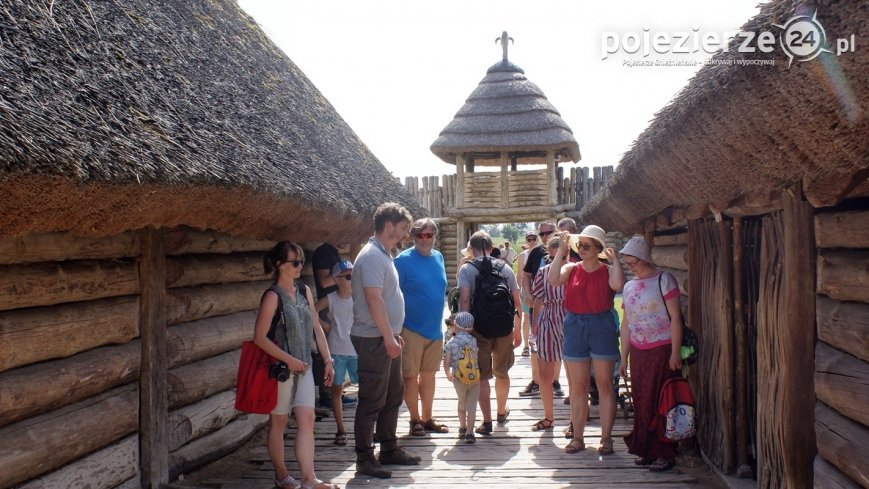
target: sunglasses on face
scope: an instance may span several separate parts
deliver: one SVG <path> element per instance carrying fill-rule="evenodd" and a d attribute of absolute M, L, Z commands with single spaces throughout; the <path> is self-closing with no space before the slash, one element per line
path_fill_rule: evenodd
<path fill-rule="evenodd" d="M 588 243 L 578 243 L 577 248 L 586 251 L 588 251 L 592 249 L 592 244 Z"/>
<path fill-rule="evenodd" d="M 287 260 L 289 261 L 285 262 L 290 264 L 294 267 L 299 267 L 303 265 L 304 264 L 304 260 Z"/>
<path fill-rule="evenodd" d="M 541 237 L 546 236 L 552 235 L 555 231 L 542 231 L 538 233 Z"/>
<path fill-rule="evenodd" d="M 416 234 L 417 239 L 418 238 L 425 239 L 430 239 L 434 238 L 435 234 L 436 233 L 430 232 L 421 232 Z"/>

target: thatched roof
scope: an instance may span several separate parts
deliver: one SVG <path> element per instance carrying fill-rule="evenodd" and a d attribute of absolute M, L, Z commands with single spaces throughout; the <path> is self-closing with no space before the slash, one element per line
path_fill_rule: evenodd
<path fill-rule="evenodd" d="M 772 54 L 753 53 L 740 55 L 732 44 L 728 53 L 719 53 L 713 58 L 722 64 L 731 59 L 733 65 L 706 65 L 655 118 L 621 160 L 615 173 L 606 186 L 582 212 L 582 222 L 601 224 L 605 229 L 634 230 L 641 221 L 672 206 L 712 205 L 720 210 L 742 196 L 767 192 L 801 182 L 815 206 L 825 204 L 816 196 L 837 190 L 825 188 L 838 185 L 840 194 L 866 180 L 869 167 L 869 76 L 869 52 L 862 36 L 869 21 L 869 9 L 864 1 L 829 2 L 818 8 L 817 19 L 824 26 L 830 46 L 835 49 L 835 39 L 857 35 L 857 49 L 838 57 L 827 53 L 810 62 L 794 62 L 792 67 L 778 45 Z M 742 31 L 776 31 L 772 24 L 783 24 L 794 15 L 797 2 L 778 1 L 763 6 L 760 14 L 745 24 Z M 737 59 L 775 59 L 775 66 L 738 66 Z M 813 11 L 800 10 L 800 14 L 812 15 Z"/>
<path fill-rule="evenodd" d="M 126 0 L 122 2 L 6 2 L 0 13 L 0 124 L 0 236 L 58 230 L 100 235 L 148 226 L 186 225 L 253 237 L 348 241 L 366 236 L 373 228 L 371 214 L 384 201 L 398 201 L 421 213 L 420 205 L 401 187 L 301 71 L 232 0 L 200 2 L 167 2 L 151 0 Z"/>
<path fill-rule="evenodd" d="M 431 147 L 432 152 L 446 162 L 455 164 L 455 154 L 471 152 L 487 153 L 505 151 L 530 152 L 551 150 L 561 154 L 561 161 L 579 161 L 580 157 L 578 145 L 569 127 L 561 118 L 559 113 L 536 85 L 528 80 L 521 68 L 505 59 L 489 68 L 486 75 L 452 120 L 442 131 Z"/>

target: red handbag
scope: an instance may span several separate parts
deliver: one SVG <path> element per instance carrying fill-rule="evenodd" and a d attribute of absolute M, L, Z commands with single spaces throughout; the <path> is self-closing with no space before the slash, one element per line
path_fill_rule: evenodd
<path fill-rule="evenodd" d="M 268 414 L 275 408 L 277 401 L 277 379 L 269 377 L 269 372 L 273 358 L 251 341 L 244 341 L 242 347 L 237 377 L 235 408 L 242 412 L 258 414 Z"/>

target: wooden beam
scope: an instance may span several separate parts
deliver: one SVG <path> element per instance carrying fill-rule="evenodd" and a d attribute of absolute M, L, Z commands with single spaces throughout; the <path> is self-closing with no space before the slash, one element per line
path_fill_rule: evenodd
<path fill-rule="evenodd" d="M 805 176 L 802 181 L 804 193 L 813 206 L 817 208 L 834 206 L 840 202 L 851 192 L 865 183 L 869 173 L 869 169 L 865 168 L 859 171 L 836 171 L 835 169 L 817 174 Z"/>
<path fill-rule="evenodd" d="M 253 333 L 253 327 L 258 311 L 247 311 L 238 313 L 195 321 L 172 327 L 167 330 L 167 352 L 169 369 L 204 359 L 239 348 L 244 340 L 252 339 Z"/>
<path fill-rule="evenodd" d="M 119 484 L 131 478 L 135 477 L 138 484 L 137 469 L 137 458 L 139 442 L 137 435 L 132 435 L 105 448 L 84 457 L 58 470 L 36 478 L 18 487 L 17 489 L 41 489 L 67 487 L 98 487 L 117 488 Z"/>
<path fill-rule="evenodd" d="M 66 232 L 36 233 L 13 238 L 0 239 L 0 265 L 88 259 L 105 259 L 135 257 L 139 249 L 137 233 L 131 231 L 120 234 L 103 237 L 80 236 Z"/>
<path fill-rule="evenodd" d="M 822 213 L 815 215 L 815 229 L 816 247 L 821 248 L 869 248 L 869 210 Z"/>
<path fill-rule="evenodd" d="M 500 151 L 500 180 L 501 208 L 507 208 L 511 205 L 509 201 L 509 194 L 508 187 L 509 183 L 508 164 L 508 156 L 506 151 Z"/>
<path fill-rule="evenodd" d="M 216 285 L 204 285 L 196 287 L 169 289 L 167 296 L 166 317 L 168 324 L 173 325 L 218 316 L 257 309 L 261 298 L 272 282 L 271 279 L 259 282 L 250 282 Z"/>
<path fill-rule="evenodd" d="M 869 250 L 853 250 L 841 251 L 825 250 L 818 253 L 817 268 L 819 286 L 818 291 L 832 298 L 845 301 L 859 301 L 865 303 L 869 302 Z"/>
<path fill-rule="evenodd" d="M 822 342 L 818 342 L 815 352 L 815 392 L 819 400 L 846 416 L 869 427 L 869 412 L 866 408 L 869 404 L 869 363 L 842 352 Z"/>
<path fill-rule="evenodd" d="M 228 390 L 206 398 L 201 401 L 172 412 L 169 416 L 169 440 L 168 451 L 172 452 L 189 442 L 221 428 L 240 414 L 234 407 L 236 395 L 234 390 Z"/>
<path fill-rule="evenodd" d="M 240 348 L 207 359 L 170 370 L 167 375 L 168 379 L 168 401 L 170 409 L 175 409 L 201 400 L 216 393 L 230 389 L 235 385 L 237 371 L 240 355 Z"/>
<path fill-rule="evenodd" d="M 817 295 L 816 307 L 818 334 L 818 339 L 840 350 L 847 352 L 869 363 L 869 304 L 853 302 L 842 302 Z"/>
<path fill-rule="evenodd" d="M 821 402 L 817 402 L 814 414 L 818 454 L 862 487 L 869 487 L 869 466 L 866 462 L 869 458 L 869 428 L 861 424 L 848 419 Z M 798 487 L 812 487 L 810 485 Z"/>
<path fill-rule="evenodd" d="M 813 487 L 817 489 L 860 489 L 860 486 L 849 478 L 835 467 L 820 456 L 816 456 L 813 465 L 814 476 Z"/>
<path fill-rule="evenodd" d="M 182 473 L 191 471 L 208 463 L 216 460 L 234 451 L 268 423 L 268 415 L 259 415 L 249 414 L 244 417 L 234 420 L 219 430 L 194 441 L 171 453 L 170 472 L 173 479 Z"/>
<path fill-rule="evenodd" d="M 141 257 L 139 269 L 139 278 L 142 288 L 140 303 L 141 353 L 140 398 L 140 464 L 142 489 L 158 489 L 169 482 L 168 458 L 168 399 L 166 337 L 166 261 L 164 231 L 148 228 L 140 233 Z"/>
<path fill-rule="evenodd" d="M 654 243 L 654 247 L 658 247 L 682 245 L 688 245 L 688 232 L 678 234 L 655 236 L 653 237 Z"/>
<path fill-rule="evenodd" d="M 138 324 L 138 298 L 133 296 L 84 302 L 0 312 L 0 372 L 9 369 L 56 358 L 61 358 L 104 345 L 126 343 L 139 335 Z M 63 337 L 63 341 L 55 340 Z"/>
<path fill-rule="evenodd" d="M 742 220 L 738 218 L 733 220 L 733 305 L 735 357 L 735 378 L 745 385 L 750 385 L 750 382 L 746 382 L 747 376 L 747 328 L 745 320 L 743 277 L 743 247 Z M 738 468 L 736 472 L 750 471 L 749 439 L 750 435 L 748 402 L 745 388 L 737 388 L 735 394 L 736 399 L 735 408 L 736 447 Z"/>
<path fill-rule="evenodd" d="M 198 285 L 258 281 L 268 278 L 263 272 L 263 252 L 255 253 L 241 253 L 221 255 L 187 255 L 176 257 L 171 257 L 166 260 L 166 286 L 170 288 L 194 286 Z"/>
<path fill-rule="evenodd" d="M 464 169 L 465 163 L 465 158 L 463 153 L 457 153 L 456 156 L 456 178 L 457 176 L 455 197 L 456 201 L 456 208 L 463 208 L 465 205 L 465 193 L 464 189 L 465 181 L 465 173 Z"/>
<path fill-rule="evenodd" d="M 556 181 L 557 175 L 556 171 L 557 163 L 555 160 L 555 152 L 551 150 L 546 151 L 547 171 L 547 176 L 548 194 L 547 201 L 549 206 L 558 206 L 557 189 L 557 185 Z"/>
<path fill-rule="evenodd" d="M 138 391 L 136 385 L 129 384 L 68 406 L 0 429 L 0 487 L 8 488 L 63 466 L 79 458 L 102 448 L 136 431 L 138 415 Z"/>
<path fill-rule="evenodd" d="M 684 270 L 688 270 L 688 251 L 687 246 L 657 246 L 652 249 L 651 254 L 652 261 L 657 265 L 669 268 Z"/>
<path fill-rule="evenodd" d="M 77 402 L 138 378 L 140 346 L 137 340 L 124 345 L 102 347 L 60 360 L 28 366 L 8 371 L 0 375 L 0 427 Z M 52 380 L 49 384 L 45 382 L 46 376 L 50 376 Z"/>
<path fill-rule="evenodd" d="M 83 261 L 42 263 L 27 265 L 16 265 L 0 266 L 0 310 L 7 310 L 30 307 L 43 306 L 136 294 L 139 290 L 139 284 L 133 260 L 87 260 Z"/>
<path fill-rule="evenodd" d="M 175 255 L 208 253 L 221 254 L 245 252 L 266 252 L 274 246 L 274 240 L 258 240 L 247 238 L 231 236 L 213 231 L 203 231 L 185 227 L 180 227 L 165 231 L 165 246 L 167 255 Z"/>

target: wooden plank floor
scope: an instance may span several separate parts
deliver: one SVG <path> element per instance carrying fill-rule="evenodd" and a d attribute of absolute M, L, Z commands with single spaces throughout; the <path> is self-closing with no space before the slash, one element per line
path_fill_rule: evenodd
<path fill-rule="evenodd" d="M 630 487 L 634 489 L 645 488 L 702 488 L 693 477 L 676 469 L 661 473 L 653 473 L 634 465 L 621 437 L 630 431 L 632 420 L 625 420 L 619 408 L 614 432 L 615 455 L 599 456 L 596 451 L 599 444 L 600 426 L 596 408 L 592 408 L 592 417 L 585 433 L 586 450 L 572 455 L 565 454 L 564 449 L 568 441 L 561 432 L 568 422 L 569 408 L 560 397 L 555 399 L 556 427 L 552 431 L 532 432 L 529 427 L 542 416 L 541 399 L 519 397 L 518 393 L 530 380 L 530 359 L 517 356 L 517 363 L 510 371 L 513 378 L 508 405 L 512 411 L 505 425 L 496 425 L 492 436 L 477 436 L 477 444 L 467 445 L 457 440 L 458 425 L 455 392 L 442 373 L 438 373 L 434 417 L 450 427 L 450 433 L 418 437 L 408 437 L 409 417 L 403 406 L 399 422 L 400 444 L 410 453 L 423 457 L 419 466 L 405 467 L 389 466 L 394 476 L 386 480 L 356 477 L 352 432 L 354 409 L 345 409 L 345 423 L 349 433 L 347 446 L 339 447 L 332 444 L 335 428 L 334 419 L 328 418 L 316 423 L 316 471 L 321 479 L 337 483 L 342 487 L 425 487 L 429 489 L 492 486 L 508 489 L 538 486 L 549 488 L 575 486 L 602 488 Z M 235 478 L 213 479 L 201 482 L 199 487 L 249 489 L 272 488 L 273 472 L 264 445 L 250 451 L 247 468 Z M 292 449 L 292 428 L 286 440 L 286 454 L 291 474 L 298 477 L 298 469 Z M 562 383 L 566 391 L 567 387 L 562 371 Z"/>

